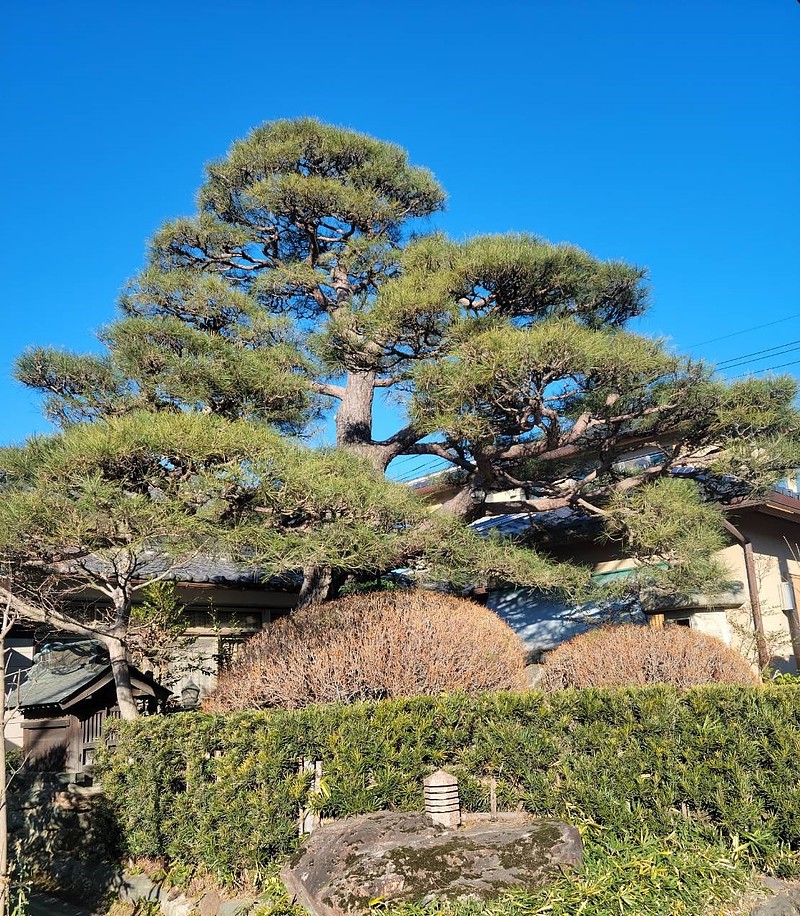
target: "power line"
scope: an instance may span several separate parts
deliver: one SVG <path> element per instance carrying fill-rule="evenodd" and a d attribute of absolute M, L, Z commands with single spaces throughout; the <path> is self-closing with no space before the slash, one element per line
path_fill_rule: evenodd
<path fill-rule="evenodd" d="M 396 478 L 397 482 L 406 483 L 425 478 L 448 469 L 448 465 L 431 467 L 421 469 L 416 473 L 406 477 Z"/>
<path fill-rule="evenodd" d="M 750 372 L 746 372 L 731 378 L 733 380 L 767 372 L 783 368 L 800 364 L 800 359 L 785 363 L 767 367 Z"/>
<path fill-rule="evenodd" d="M 776 325 L 800 317 L 800 312 L 792 315 L 769 322 L 747 328 L 724 335 L 711 339 L 695 343 L 689 345 L 689 348 L 703 346 L 707 344 L 729 339 L 733 337 Z"/>
<path fill-rule="evenodd" d="M 729 368 L 734 365 L 756 361 L 800 349 L 800 340 L 793 340 L 774 347 L 761 349 L 750 353 L 728 359 L 716 364 L 716 369 L 725 368 Z"/>
<path fill-rule="evenodd" d="M 412 466 L 407 465 L 401 469 L 401 474 L 394 478 L 397 482 L 407 482 L 430 473 L 445 469 L 449 465 L 446 461 L 436 456 L 423 456 L 422 459 Z M 401 456 L 410 458 L 415 457 L 419 458 L 421 456 Z"/>

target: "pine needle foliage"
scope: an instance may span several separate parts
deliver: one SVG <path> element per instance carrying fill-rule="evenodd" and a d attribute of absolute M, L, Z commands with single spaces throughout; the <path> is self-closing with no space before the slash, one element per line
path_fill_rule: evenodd
<path fill-rule="evenodd" d="M 98 634 L 112 628 L 123 641 L 129 629 L 132 597 L 198 555 L 211 559 L 219 556 L 280 575 L 311 566 L 335 567 L 342 575 L 371 576 L 402 566 L 416 566 L 419 576 L 436 576 L 447 582 L 551 584 L 560 588 L 586 577 L 578 568 L 552 562 L 545 556 L 500 542 L 488 543 L 451 518 L 431 518 L 428 509 L 409 488 L 389 481 L 360 456 L 340 449 L 311 449 L 266 426 L 204 413 L 135 412 L 112 419 L 72 425 L 58 435 L 34 438 L 22 446 L 0 449 L 0 555 L 18 570 L 16 585 L 30 598 L 46 599 L 59 620 L 84 625 L 69 612 L 71 594 L 118 603 L 125 621 L 98 623 Z"/>
<path fill-rule="evenodd" d="M 606 537 L 620 540 L 623 554 L 638 560 L 641 565 L 624 587 L 628 591 L 638 586 L 673 589 L 679 592 L 719 591 L 729 585 L 724 567 L 715 555 L 728 544 L 722 525 L 722 510 L 717 504 L 704 500 L 701 490 L 694 481 L 675 478 L 663 478 L 653 482 L 648 488 L 616 493 L 608 506 Z"/>
<path fill-rule="evenodd" d="M 20 356 L 16 377 L 45 396 L 45 413 L 62 426 L 144 412 L 204 412 L 230 421 L 243 420 L 296 436 L 309 436 L 324 417 L 335 416 L 337 445 L 382 473 L 400 456 L 436 456 L 457 472 L 457 486 L 441 510 L 464 523 L 484 514 L 490 493 L 493 510 L 544 512 L 563 508 L 602 520 L 606 531 L 644 549 L 642 529 L 621 533 L 640 509 L 648 517 L 659 511 L 664 493 L 652 485 L 678 475 L 698 481 L 705 499 L 725 502 L 743 494 L 759 494 L 800 463 L 800 429 L 793 382 L 786 377 L 723 383 L 708 365 L 674 354 L 663 342 L 634 334 L 625 325 L 648 308 L 646 270 L 635 265 L 599 259 L 572 244 L 555 244 L 529 233 L 481 235 L 457 243 L 424 223 L 444 206 L 445 193 L 428 170 L 412 164 L 403 149 L 358 132 L 305 118 L 270 122 L 257 127 L 206 168 L 195 214 L 166 222 L 151 241 L 144 269 L 128 283 L 120 301 L 121 316 L 101 330 L 102 355 L 76 355 L 39 347 Z M 370 524 L 344 526 L 339 515 L 319 538 L 310 525 L 303 533 L 308 550 L 295 538 L 281 543 L 287 557 L 318 556 L 306 569 L 306 584 L 342 578 L 360 559 L 370 571 L 378 552 L 358 545 Z M 719 534 L 718 520 L 709 512 L 688 564 L 682 549 L 672 548 L 676 586 L 719 578 L 708 553 Z M 398 428 L 381 440 L 375 432 L 375 409 L 382 396 L 399 409 Z M 544 587 L 553 570 L 538 556 L 520 558 L 520 584 L 528 584 L 535 563 Z M 649 466 L 626 471 L 630 456 L 648 449 Z M 281 555 L 273 540 L 262 538 L 254 548 L 266 557 Z M 493 544 L 490 577 L 502 551 Z M 677 499 L 685 518 L 696 511 Z"/>

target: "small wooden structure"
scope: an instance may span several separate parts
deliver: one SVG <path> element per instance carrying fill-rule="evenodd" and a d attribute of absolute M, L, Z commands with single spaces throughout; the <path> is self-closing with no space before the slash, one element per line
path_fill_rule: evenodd
<path fill-rule="evenodd" d="M 101 645 L 90 640 L 49 644 L 39 653 L 19 690 L 17 700 L 22 717 L 23 751 L 27 766 L 33 769 L 82 773 L 92 764 L 95 751 L 107 719 L 119 717 L 112 671 L 108 657 Z M 155 713 L 170 695 L 169 691 L 135 668 L 129 667 L 134 697 L 142 713 Z"/>

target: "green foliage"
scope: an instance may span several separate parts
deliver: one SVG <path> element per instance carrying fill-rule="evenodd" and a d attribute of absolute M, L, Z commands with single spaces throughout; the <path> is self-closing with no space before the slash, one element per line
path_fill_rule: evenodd
<path fill-rule="evenodd" d="M 478 317 L 488 315 L 531 322 L 549 318 L 573 317 L 592 327 L 619 325 L 644 311 L 646 304 L 645 271 L 620 262 L 602 262 L 574 245 L 555 245 L 531 234 L 479 235 L 460 244 L 438 234 L 414 240 L 403 253 L 403 272 L 382 293 L 379 310 L 388 317 L 394 317 L 394 327 L 407 327 L 411 316 L 430 315 Z"/>
<path fill-rule="evenodd" d="M 132 392 L 130 383 L 106 356 L 79 355 L 53 349 L 37 347 L 28 349 L 16 360 L 15 375 L 18 380 L 45 393 L 43 412 L 48 419 L 62 425 L 99 416 L 113 416 L 128 409 L 132 401 Z"/>
<path fill-rule="evenodd" d="M 286 487 L 279 501 L 287 525 L 243 527 L 237 542 L 243 550 L 251 536 L 256 555 L 276 569 L 330 567 L 338 580 L 351 571 L 366 575 L 398 565 L 416 565 L 428 549 L 430 573 L 456 582 L 476 554 L 468 532 L 450 528 L 440 549 L 430 523 L 365 466 L 383 471 L 401 455 L 437 455 L 460 473 L 456 494 L 446 509 L 464 521 L 484 512 L 474 493 L 514 493 L 512 511 L 566 509 L 599 517 L 612 504 L 612 535 L 623 537 L 643 560 L 649 542 L 656 544 L 650 567 L 670 556 L 657 584 L 675 588 L 720 588 L 721 570 L 710 559 L 720 528 L 709 512 L 689 520 L 694 539 L 670 545 L 653 526 L 665 494 L 652 484 L 677 472 L 700 481 L 707 497 L 722 500 L 763 489 L 800 464 L 800 434 L 794 384 L 785 378 L 726 383 L 714 378 L 712 367 L 672 354 L 663 343 L 624 330 L 648 305 L 644 269 L 615 261 L 602 261 L 573 245 L 556 245 L 529 234 L 483 235 L 458 243 L 437 232 L 415 236 L 416 223 L 442 209 L 445 194 L 429 171 L 410 164 L 403 149 L 362 134 L 305 118 L 263 123 L 207 168 L 196 215 L 165 223 L 151 243 L 145 269 L 129 283 L 120 301 L 122 316 L 100 332 L 104 355 L 80 356 L 39 348 L 20 357 L 16 376 L 45 395 L 45 412 L 62 426 L 137 413 L 206 413 L 232 421 L 245 420 L 286 433 L 309 436 L 324 413 L 336 412 L 338 445 L 364 462 L 325 452 L 313 459 L 297 458 L 295 481 L 304 480 L 299 464 L 331 481 L 326 511 L 320 494 L 312 511 L 302 487 Z M 584 576 L 570 569 L 563 575 L 539 553 L 513 555 L 519 543 L 488 546 L 485 561 L 470 563 L 480 581 L 543 585 L 561 579 L 572 590 Z M 382 393 L 401 403 L 406 414 L 394 435 L 377 442 L 373 425 L 375 403 Z M 644 445 L 654 453 L 650 468 L 625 470 L 632 451 Z M 636 489 L 649 530 L 620 504 Z M 224 497 L 207 500 L 195 518 L 231 508 Z M 686 501 L 670 495 L 678 520 L 691 517 Z M 99 480 L 87 499 L 111 499 Z M 368 510 L 355 511 L 356 493 Z"/>
<path fill-rule="evenodd" d="M 800 674 L 793 674 L 786 672 L 765 672 L 765 680 L 769 683 L 780 685 L 800 686 Z"/>
<path fill-rule="evenodd" d="M 28 889 L 25 887 L 17 887 L 12 884 L 10 888 L 8 904 L 10 916 L 26 916 L 29 902 L 28 895 Z"/>
<path fill-rule="evenodd" d="M 331 369 L 337 374 L 366 356 L 384 363 L 393 345 L 387 341 L 376 357 L 376 340 L 365 337 L 364 315 L 376 290 L 398 270 L 398 251 L 408 224 L 441 208 L 445 195 L 429 171 L 409 165 L 407 154 L 398 146 L 311 119 L 266 123 L 233 145 L 227 157 L 207 167 L 207 179 L 199 192 L 199 215 L 166 223 L 152 242 L 148 267 L 130 283 L 120 300 L 124 318 L 101 331 L 107 350 L 106 357 L 75 357 L 41 349 L 20 359 L 16 373 L 22 381 L 49 394 L 48 412 L 65 423 L 132 409 L 204 408 L 230 418 L 247 417 L 298 431 L 314 419 L 317 405 L 313 383 Z M 304 345 L 311 331 L 315 333 L 315 347 Z M 324 353 L 325 369 L 318 364 L 317 355 Z"/>
<path fill-rule="evenodd" d="M 671 688 L 565 691 L 559 693 L 487 694 L 469 699 L 461 695 L 223 716 L 187 714 L 120 724 L 118 750 L 101 761 L 102 776 L 130 853 L 201 867 L 232 884 L 246 871 L 251 877 L 266 874 L 272 860 L 295 847 L 298 806 L 307 804 L 311 777 L 299 770 L 299 759 L 322 759 L 329 795 L 317 804 L 324 816 L 343 817 L 380 809 L 421 809 L 423 777 L 442 765 L 459 775 L 463 802 L 468 810 L 488 810 L 488 776 L 496 776 L 500 806 L 566 819 L 595 829 L 600 853 L 632 843 L 650 851 L 647 867 L 667 884 L 677 876 L 661 870 L 674 838 L 736 851 L 743 861 L 780 874 L 797 869 L 800 850 L 800 791 L 793 771 L 800 747 L 800 689 L 786 686 L 771 688 L 696 688 L 681 693 Z M 598 858 L 608 890 L 606 900 L 616 886 Z M 627 874 L 636 869 L 632 855 Z"/>
<path fill-rule="evenodd" d="M 699 488 L 693 481 L 663 477 L 646 488 L 617 491 L 608 508 L 607 537 L 622 539 L 625 554 L 640 560 L 644 565 L 634 579 L 639 583 L 650 586 L 663 586 L 685 591 L 720 590 L 726 586 L 724 566 L 713 555 L 728 544 L 722 525 L 722 511 L 717 505 L 704 501 Z"/>
<path fill-rule="evenodd" d="M 141 590 L 141 601 L 132 605 L 127 645 L 135 664 L 143 670 L 153 670 L 156 680 L 166 687 L 175 676 L 175 667 L 179 670 L 186 665 L 185 656 L 193 639 L 185 635 L 188 621 L 174 582 L 167 580 L 156 580 Z"/>
<path fill-rule="evenodd" d="M 162 580 L 151 583 L 143 591 L 143 600 L 132 609 L 132 623 L 139 626 L 151 628 L 161 633 L 166 637 L 179 637 L 186 627 L 179 620 L 183 607 L 177 592 L 174 582 Z"/>
<path fill-rule="evenodd" d="M 283 437 L 269 427 L 203 413 L 134 412 L 111 420 L 73 425 L 60 434 L 32 439 L 24 446 L 0 450 L 0 551 L 13 552 L 23 566 L 51 572 L 68 563 L 72 579 L 93 584 L 119 583 L 121 570 L 130 582 L 146 579 L 141 569 L 165 571 L 200 551 L 211 556 L 223 555 L 281 573 L 313 565 L 335 567 L 340 573 L 373 574 L 410 564 L 419 566 L 424 575 L 451 582 L 512 582 L 565 589 L 586 579 L 586 572 L 500 540 L 487 542 L 455 519 L 431 518 L 425 505 L 409 488 L 389 481 L 360 456 L 340 449 L 312 449 Z M 152 601 L 136 613 L 156 613 Z"/>
<path fill-rule="evenodd" d="M 397 555 L 405 527 L 426 517 L 424 508 L 407 488 L 390 483 L 357 456 L 334 450 L 311 450 L 287 440 L 268 428 L 203 414 L 131 414 L 110 422 L 77 425 L 54 437 L 34 439 L 21 448 L 0 449 L 0 549 L 13 550 L 39 562 L 71 562 L 76 576 L 88 579 L 116 576 L 123 553 L 137 569 L 157 556 L 179 558 L 199 549 L 246 554 L 246 560 L 272 564 L 276 571 L 295 569 L 309 562 L 336 562 L 341 568 L 382 568 L 387 557 Z M 85 569 L 79 562 L 90 555 L 93 563 Z"/>
<path fill-rule="evenodd" d="M 659 341 L 612 329 L 589 329 L 573 318 L 551 318 L 524 329 L 498 321 L 481 329 L 467 324 L 443 363 L 424 362 L 415 373 L 415 393 L 411 413 L 421 430 L 431 433 L 443 428 L 454 438 L 474 442 L 489 439 L 493 444 L 504 437 L 518 437 L 531 430 L 530 406 L 540 401 L 547 391 L 548 409 L 576 417 L 586 405 L 602 404 L 609 395 L 614 394 L 614 414 L 627 413 L 617 401 L 628 391 L 642 392 L 663 377 L 675 374 L 682 368 L 679 360 L 663 351 Z"/>
<path fill-rule="evenodd" d="M 449 583 L 456 587 L 517 585 L 547 589 L 576 600 L 589 589 L 591 569 L 587 566 L 555 561 L 542 552 L 498 535 L 482 536 L 453 517 L 437 516 L 430 519 L 422 530 L 414 534 L 418 545 L 416 553 L 422 566 L 420 578 Z"/>

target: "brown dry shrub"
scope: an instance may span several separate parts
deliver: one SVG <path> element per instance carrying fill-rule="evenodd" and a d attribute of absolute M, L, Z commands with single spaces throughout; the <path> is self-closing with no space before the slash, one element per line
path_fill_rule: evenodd
<path fill-rule="evenodd" d="M 228 668 L 220 674 L 216 691 L 206 700 L 205 709 L 215 712 L 272 707 L 292 709 L 315 703 L 401 697 L 457 691 L 470 692 L 522 688 L 525 684 L 523 645 L 511 629 L 494 613 L 472 602 L 432 592 L 410 590 L 356 595 L 300 611 L 277 621 L 247 642 Z"/>
<path fill-rule="evenodd" d="M 617 687 L 661 683 L 682 687 L 711 683 L 758 684 L 760 680 L 744 657 L 718 639 L 693 629 L 677 626 L 654 628 L 632 625 L 602 627 L 580 635 L 556 648 L 547 657 L 538 686 L 550 691 L 572 687 Z"/>

